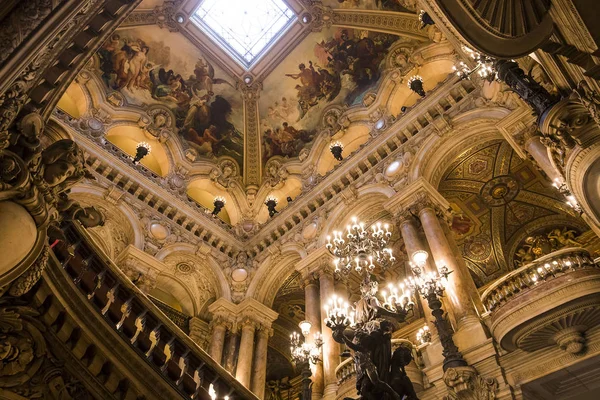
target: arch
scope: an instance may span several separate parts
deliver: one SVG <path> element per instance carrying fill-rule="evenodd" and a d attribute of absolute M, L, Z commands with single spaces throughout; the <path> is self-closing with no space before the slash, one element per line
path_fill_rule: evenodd
<path fill-rule="evenodd" d="M 184 284 L 182 280 L 167 274 L 159 274 L 156 280 L 156 286 L 148 293 L 152 296 L 181 312 L 189 316 L 196 316 L 198 311 L 198 306 L 193 294 L 189 289 L 188 285 Z"/>
<path fill-rule="evenodd" d="M 271 308 L 276 295 L 282 283 L 295 271 L 295 264 L 302 258 L 302 254 L 297 252 L 298 249 L 289 247 L 286 251 L 276 255 L 270 255 L 260 264 L 255 275 L 248 288 L 246 296 L 256 299 Z"/>
<path fill-rule="evenodd" d="M 104 194 L 100 188 L 92 187 L 88 185 L 78 184 L 72 188 L 70 197 L 85 206 L 94 206 L 102 212 L 106 219 L 104 226 L 100 226 L 92 228 L 88 228 L 88 231 L 110 258 L 114 260 L 128 245 L 132 244 L 139 248 L 143 248 L 144 236 L 138 221 L 138 217 L 129 208 L 122 204 L 118 206 L 104 199 Z"/>
<path fill-rule="evenodd" d="M 481 118 L 481 109 L 471 110 L 459 115 L 449 122 L 453 127 L 452 131 L 443 136 L 431 135 L 415 155 L 408 174 L 410 182 L 422 177 L 437 188 L 443 173 L 455 158 L 466 149 L 485 142 L 495 139 L 503 138 L 497 127 L 497 122 L 509 114 L 511 110 L 499 107 L 485 108 L 485 118 Z M 451 151 L 439 151 L 443 148 Z"/>
<path fill-rule="evenodd" d="M 138 126 L 128 125 L 121 125 L 110 128 L 106 134 L 106 139 L 118 147 L 124 152 L 132 156 L 136 155 L 136 148 L 140 142 L 147 142 L 151 147 L 151 152 L 142 159 L 140 163 L 160 176 L 164 176 L 168 174 L 170 167 L 169 158 L 162 144 L 154 138 L 148 135 L 141 129 Z"/>
<path fill-rule="evenodd" d="M 119 211 L 128 222 L 128 226 L 133 230 L 133 239 L 132 243 L 136 248 L 140 249 L 144 248 L 145 237 L 143 229 L 139 222 L 139 217 L 125 202 L 119 201 L 116 206 Z M 93 196 L 93 206 L 96 202 L 112 204 L 105 200 L 106 192 L 100 187 L 89 184 L 79 183 L 71 189 L 71 194 L 76 196 L 72 198 L 77 198 L 77 196 Z"/>
<path fill-rule="evenodd" d="M 356 123 L 351 125 L 344 131 L 339 132 L 331 138 L 331 141 L 338 141 L 342 143 L 344 147 L 343 152 L 344 159 L 361 147 L 361 145 L 368 141 L 370 137 L 371 127 L 364 123 Z M 329 149 L 330 142 L 325 140 L 321 146 L 320 153 L 317 159 L 317 173 L 322 176 L 326 174 L 341 162 L 334 158 Z"/>
<path fill-rule="evenodd" d="M 240 209 L 237 197 L 233 195 L 228 191 L 222 189 L 216 186 L 212 180 L 205 178 L 192 180 L 187 186 L 186 193 L 191 199 L 208 210 L 212 210 L 215 197 L 219 196 L 225 198 L 225 205 L 217 217 L 226 223 L 232 225 L 236 225 L 240 220 L 241 216 L 238 210 Z"/>
<path fill-rule="evenodd" d="M 197 282 L 200 283 L 206 283 L 214 290 L 216 298 L 222 297 L 230 301 L 231 299 L 231 290 L 229 286 L 228 281 L 218 261 L 209 255 L 203 258 L 195 254 L 199 248 L 189 243 L 178 242 L 164 247 L 154 256 L 158 260 L 173 268 L 173 273 L 188 274 L 193 274 L 194 278 L 203 281 L 211 281 L 209 282 Z M 192 271 L 186 272 L 181 271 L 177 266 L 182 263 L 190 263 L 193 269 Z"/>
<path fill-rule="evenodd" d="M 450 55 L 441 59 L 435 59 L 425 63 L 416 70 L 412 75 L 418 75 L 422 77 L 424 90 L 428 92 L 436 88 L 440 83 L 444 82 L 453 71 L 454 60 Z M 396 117 L 402 113 L 402 107 L 412 107 L 420 100 L 420 96 L 411 90 L 406 83 L 411 76 L 406 75 L 407 80 L 402 80 L 401 84 L 398 84 L 390 94 L 385 103 L 390 114 Z"/>
<path fill-rule="evenodd" d="M 289 205 L 287 198 L 290 197 L 293 201 L 302 191 L 302 181 L 296 176 L 290 176 L 285 181 L 281 187 L 272 188 L 267 185 L 263 185 L 257 196 L 258 199 L 262 199 L 263 203 L 268 196 L 274 196 L 278 201 L 277 206 L 274 208 L 278 211 L 281 211 Z M 256 217 L 256 221 L 261 224 L 266 223 L 269 219 L 268 209 L 261 206 Z"/>
<path fill-rule="evenodd" d="M 72 117 L 77 119 L 85 115 L 87 112 L 89 104 L 88 99 L 81 86 L 74 80 L 67 88 L 60 99 L 57 104 L 57 108 Z"/>

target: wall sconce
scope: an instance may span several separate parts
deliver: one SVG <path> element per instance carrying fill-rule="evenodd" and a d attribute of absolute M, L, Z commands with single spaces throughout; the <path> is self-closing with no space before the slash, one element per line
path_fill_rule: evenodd
<path fill-rule="evenodd" d="M 278 212 L 275 208 L 277 206 L 278 202 L 277 198 L 273 196 L 268 196 L 264 204 L 267 206 L 269 212 L 269 216 L 272 217 Z"/>
<path fill-rule="evenodd" d="M 151 146 L 149 143 L 145 142 L 140 142 L 136 147 L 136 152 L 135 157 L 132 158 L 133 163 L 134 165 L 138 165 L 143 158 L 151 153 Z"/>
<path fill-rule="evenodd" d="M 217 216 L 224 207 L 226 205 L 226 201 L 224 197 L 218 196 L 216 196 L 213 202 L 213 206 L 214 206 L 212 213 L 212 215 Z"/>
<path fill-rule="evenodd" d="M 408 86 L 411 90 L 419 95 L 419 96 L 424 97 L 426 96 L 426 93 L 424 89 L 423 84 L 424 82 L 422 77 L 418 75 L 413 75 L 408 81 Z"/>
<path fill-rule="evenodd" d="M 417 342 L 421 345 L 429 344 L 432 340 L 432 336 L 427 324 L 420 329 L 419 330 L 416 335 Z"/>
<path fill-rule="evenodd" d="M 419 20 L 421 23 L 420 29 L 422 29 L 427 26 L 430 25 L 435 25 L 435 22 L 427 12 L 423 10 L 421 10 L 419 14 Z"/>
<path fill-rule="evenodd" d="M 342 152 L 344 147 L 342 143 L 338 141 L 337 141 L 330 143 L 330 150 L 336 160 L 341 161 L 343 160 Z"/>

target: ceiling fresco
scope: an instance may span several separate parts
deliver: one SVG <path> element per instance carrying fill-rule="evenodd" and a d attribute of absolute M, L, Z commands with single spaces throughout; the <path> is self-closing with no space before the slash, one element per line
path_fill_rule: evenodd
<path fill-rule="evenodd" d="M 369 10 L 377 10 L 403 12 L 410 12 L 406 7 L 416 6 L 416 0 L 325 0 L 322 4 L 335 8 L 357 8 Z"/>
<path fill-rule="evenodd" d="M 313 141 L 324 109 L 331 105 L 345 105 L 349 106 L 360 104 L 365 93 L 377 86 L 382 75 L 383 61 L 392 46 L 400 38 L 389 34 L 341 28 L 333 28 L 310 34 L 263 82 L 265 90 L 261 95 L 259 108 L 263 138 L 263 160 L 266 161 L 274 156 L 297 157 L 302 149 Z"/>
<path fill-rule="evenodd" d="M 243 125 L 242 102 L 240 93 L 235 89 L 235 80 L 217 67 L 191 43 L 177 33 L 167 31 L 155 26 L 146 26 L 118 31 L 107 40 L 96 55 L 97 73 L 102 79 L 108 92 L 119 91 L 128 103 L 145 108 L 154 105 L 165 106 L 172 112 L 179 139 L 195 150 L 199 156 L 213 159 L 225 156 L 230 157 L 236 161 L 241 169 L 243 165 L 243 135 L 240 129 Z M 155 121 L 155 125 L 166 123 L 166 119 L 161 121 Z"/>
<path fill-rule="evenodd" d="M 458 157 L 446 172 L 439 188 L 440 193 L 449 201 L 454 212 L 451 226 L 458 245 L 474 276 L 476 283 L 481 286 L 501 275 L 519 266 L 515 256 L 518 249 L 522 248 L 528 237 L 537 232 L 544 232 L 559 228 L 568 227 L 579 234 L 587 230 L 585 223 L 564 203 L 564 198 L 552 187 L 548 181 L 529 161 L 520 159 L 506 141 L 494 141 L 472 148 Z"/>

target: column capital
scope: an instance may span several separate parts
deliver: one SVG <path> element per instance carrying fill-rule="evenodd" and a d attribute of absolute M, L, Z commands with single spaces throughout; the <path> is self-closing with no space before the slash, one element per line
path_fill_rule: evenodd
<path fill-rule="evenodd" d="M 257 300 L 250 298 L 245 298 L 238 306 L 238 323 L 242 324 L 246 321 L 249 320 L 253 322 L 256 328 L 262 325 L 270 327 L 273 322 L 278 318 L 279 314 Z"/>
<path fill-rule="evenodd" d="M 409 212 L 416 215 L 426 208 L 431 208 L 435 210 L 448 210 L 450 206 L 448 202 L 431 184 L 421 177 L 416 180 L 406 187 L 403 191 L 398 193 L 387 201 L 384 205 L 385 209 L 395 216 L 402 217 L 403 213 Z"/>
<path fill-rule="evenodd" d="M 229 301 L 223 298 L 216 299 L 216 301 L 209 305 L 208 310 L 212 315 L 212 319 L 210 323 L 211 328 L 213 329 L 218 326 L 222 326 L 229 330 L 235 330 L 235 324 L 236 306 Z"/>

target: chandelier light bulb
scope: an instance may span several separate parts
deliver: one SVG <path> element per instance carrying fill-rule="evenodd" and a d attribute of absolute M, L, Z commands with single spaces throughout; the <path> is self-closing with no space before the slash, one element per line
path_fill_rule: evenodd
<path fill-rule="evenodd" d="M 312 325 L 309 321 L 304 320 L 299 323 L 299 327 L 300 327 L 302 333 L 305 337 L 309 335 Z"/>
<path fill-rule="evenodd" d="M 419 330 L 416 335 L 417 342 L 418 342 L 422 345 L 430 344 L 431 340 L 431 333 L 428 326 L 426 325 L 419 329 Z"/>
<path fill-rule="evenodd" d="M 465 63 L 461 61 L 456 65 L 453 68 L 456 73 L 461 79 L 470 78 L 471 75 L 476 72 L 480 77 L 491 82 L 497 79 L 497 72 L 495 66 L 495 59 L 487 55 L 478 52 L 463 45 L 462 50 L 465 55 L 474 61 L 475 67 L 471 68 Z"/>
<path fill-rule="evenodd" d="M 426 263 L 429 255 L 426 251 L 422 250 L 418 250 L 413 253 L 411 257 L 413 262 L 418 266 L 422 268 Z"/>

